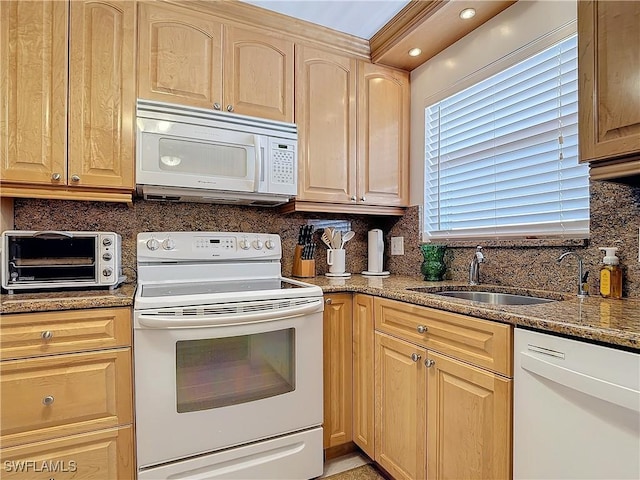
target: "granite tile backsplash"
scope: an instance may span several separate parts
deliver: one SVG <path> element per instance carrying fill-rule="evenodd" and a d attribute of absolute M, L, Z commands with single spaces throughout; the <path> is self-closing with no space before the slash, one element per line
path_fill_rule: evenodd
<path fill-rule="evenodd" d="M 135 238 L 139 231 L 236 231 L 278 233 L 283 239 L 283 273 L 290 276 L 299 227 L 311 219 L 350 221 L 356 235 L 346 246 L 347 271 L 357 273 L 367 269 L 367 231 L 373 228 L 381 228 L 385 233 L 385 268 L 395 275 L 419 275 L 422 257 L 419 247 L 421 240 L 421 215 L 419 207 L 411 207 L 403 217 L 386 217 L 328 214 L 279 214 L 276 209 L 219 205 L 157 202 L 136 200 L 132 207 L 110 203 L 25 199 L 15 199 L 15 228 L 29 230 L 102 230 L 119 232 L 123 238 L 123 265 L 135 268 Z M 568 292 L 577 290 L 577 267 L 574 259 L 566 259 L 560 266 L 554 261 L 563 251 L 572 250 L 584 257 L 585 268 L 590 271 L 589 284 L 592 294 L 597 294 L 599 265 L 602 257 L 598 246 L 616 246 L 624 271 L 624 297 L 640 297 L 640 264 L 638 260 L 638 230 L 640 226 L 640 185 L 591 181 L 591 237 L 586 246 L 578 242 L 552 246 L 530 245 L 522 246 L 514 242 L 487 243 L 484 249 L 487 262 L 481 266 L 481 281 L 485 283 Z M 448 248 L 445 258 L 447 266 L 446 280 L 467 281 L 468 265 L 474 251 L 473 247 L 456 246 Z M 325 247 L 318 232 L 314 237 L 318 244 L 316 256 L 317 275 L 327 272 Z M 404 256 L 389 256 L 390 236 L 404 236 Z"/>

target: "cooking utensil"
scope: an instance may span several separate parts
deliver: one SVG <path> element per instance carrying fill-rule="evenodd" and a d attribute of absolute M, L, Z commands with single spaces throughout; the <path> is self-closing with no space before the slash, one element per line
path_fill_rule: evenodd
<path fill-rule="evenodd" d="M 355 235 L 355 232 L 351 231 L 347 231 L 342 238 L 340 249 L 344 248 L 345 243 L 352 239 Z"/>
<path fill-rule="evenodd" d="M 322 240 L 328 248 L 332 248 L 332 245 L 333 231 L 331 228 L 327 227 L 328 228 L 325 228 L 323 233 L 321 237 Z"/>
<path fill-rule="evenodd" d="M 342 235 L 340 231 L 334 231 L 333 236 L 331 243 L 333 249 L 340 249 L 342 244 Z"/>

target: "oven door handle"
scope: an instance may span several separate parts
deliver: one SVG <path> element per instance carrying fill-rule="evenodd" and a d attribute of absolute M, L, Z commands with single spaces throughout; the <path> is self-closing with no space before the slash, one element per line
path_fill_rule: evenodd
<path fill-rule="evenodd" d="M 302 305 L 279 309 L 274 309 L 256 312 L 225 315 L 172 316 L 157 314 L 150 315 L 138 312 L 135 316 L 139 325 L 148 328 L 156 328 L 160 329 L 164 328 L 207 327 L 220 327 L 241 324 L 248 324 L 281 320 L 322 311 L 323 303 L 322 297 L 312 302 Z"/>

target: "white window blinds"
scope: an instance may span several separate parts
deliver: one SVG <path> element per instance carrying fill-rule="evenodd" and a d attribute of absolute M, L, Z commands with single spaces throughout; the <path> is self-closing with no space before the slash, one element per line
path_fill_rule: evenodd
<path fill-rule="evenodd" d="M 425 114 L 426 136 L 425 228 L 428 239 L 533 238 L 556 236 L 568 238 L 587 237 L 589 230 L 589 190 L 588 165 L 578 163 L 577 37 L 575 35 L 493 76 L 426 108 Z"/>

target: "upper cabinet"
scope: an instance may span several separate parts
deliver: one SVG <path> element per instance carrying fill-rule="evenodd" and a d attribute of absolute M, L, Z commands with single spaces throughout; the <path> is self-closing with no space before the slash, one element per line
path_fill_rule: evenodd
<path fill-rule="evenodd" d="M 291 210 L 383 214 L 401 214 L 408 201 L 409 97 L 409 75 L 404 72 L 358 60 L 351 57 L 306 46 L 298 46 L 296 52 L 296 117 L 299 133 L 299 182 L 296 202 L 284 208 Z"/>
<path fill-rule="evenodd" d="M 69 2 L 4 1 L 0 3 L 0 15 L 3 19 L 0 32 L 0 88 L 2 95 L 0 106 L 2 196 L 130 201 L 133 188 L 133 119 L 135 103 L 134 45 L 135 5 L 132 1 L 87 1 Z"/>
<path fill-rule="evenodd" d="M 140 4 L 139 21 L 139 59 L 138 97 L 143 98 L 219 110 L 289 122 L 293 122 L 293 70 L 294 46 L 293 41 L 259 31 L 227 24 L 208 14 L 168 5 Z"/>
<path fill-rule="evenodd" d="M 620 1 L 579 1 L 578 6 L 579 93 L 580 157 L 582 162 L 591 161 L 591 178 L 601 179 L 640 174 L 640 78 L 638 74 L 640 67 L 640 3 Z"/>
<path fill-rule="evenodd" d="M 358 116 L 357 193 L 359 202 L 375 205 L 402 206 L 408 205 L 409 133 L 410 100 L 409 85 L 409 75 L 403 72 L 361 61 L 358 68 Z"/>

